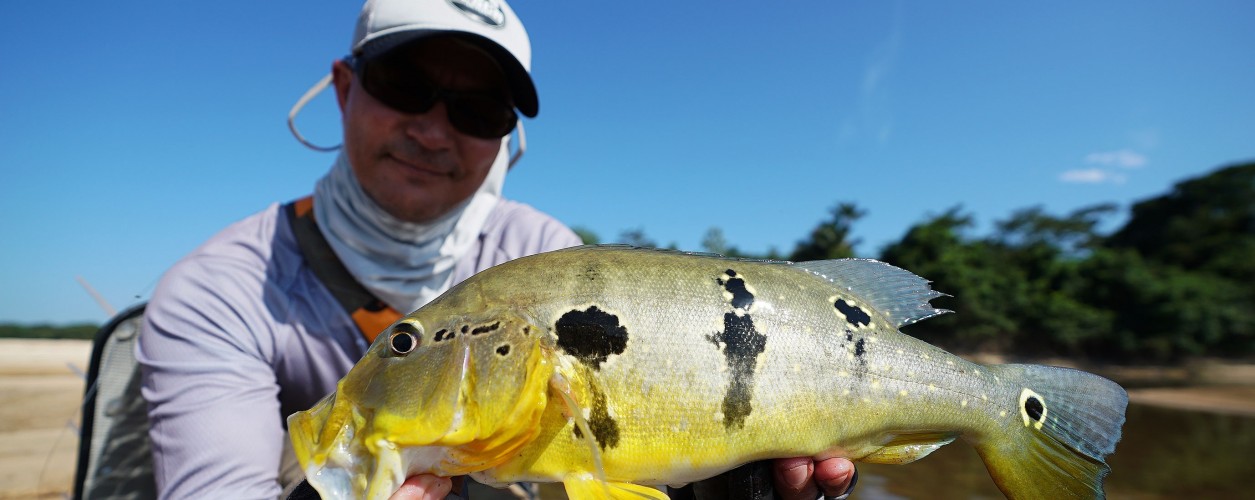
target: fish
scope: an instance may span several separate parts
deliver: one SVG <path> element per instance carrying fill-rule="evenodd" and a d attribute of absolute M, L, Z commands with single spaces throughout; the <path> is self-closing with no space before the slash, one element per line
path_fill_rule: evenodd
<path fill-rule="evenodd" d="M 1103 482 L 1125 418 L 1127 394 L 1116 382 L 1074 369 L 1025 364 L 980 365 L 901 332 L 899 328 L 947 312 L 928 303 L 942 294 L 911 272 L 869 258 L 795 262 L 728 258 L 716 255 L 607 245 L 575 247 L 521 258 L 481 271 L 387 328 L 326 398 L 288 419 L 291 442 L 309 483 L 326 498 L 386 498 L 411 475 L 468 476 L 497 488 L 519 482 L 558 482 L 572 499 L 668 498 L 662 487 L 697 482 L 750 462 L 779 457 L 847 458 L 867 463 L 903 464 L 912 462 L 959 438 L 974 446 L 1000 490 L 1010 499 L 1104 498 Z"/>

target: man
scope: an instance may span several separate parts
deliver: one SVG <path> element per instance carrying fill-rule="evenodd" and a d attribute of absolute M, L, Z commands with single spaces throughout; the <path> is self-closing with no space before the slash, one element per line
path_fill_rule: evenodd
<path fill-rule="evenodd" d="M 369 0 L 362 9 L 348 59 L 333 62 L 331 77 L 342 116 L 343 146 L 330 171 L 318 182 L 313 197 L 283 206 L 274 205 L 225 229 L 175 265 L 160 281 L 148 306 L 137 355 L 143 370 L 143 396 L 147 398 L 157 486 L 162 497 L 274 498 L 300 475 L 280 477 L 287 444 L 285 416 L 309 407 L 330 391 L 367 348 L 370 336 L 479 270 L 525 255 L 577 245 L 581 241 L 563 224 L 525 205 L 500 197 L 509 161 L 508 136 L 518 122 L 516 112 L 534 118 L 539 106 L 530 74 L 530 44 L 521 23 L 506 4 L 484 0 Z M 811 471 L 830 493 L 841 493 L 852 468 L 846 460 L 832 460 L 816 466 L 800 459 L 794 472 L 798 491 L 813 499 L 818 494 Z M 406 481 L 397 498 L 448 493 L 449 479 L 421 476 Z"/>

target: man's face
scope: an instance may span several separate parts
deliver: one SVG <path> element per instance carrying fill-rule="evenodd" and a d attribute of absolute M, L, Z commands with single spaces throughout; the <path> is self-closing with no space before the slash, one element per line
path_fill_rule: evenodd
<path fill-rule="evenodd" d="M 349 65 L 341 60 L 333 64 L 333 75 L 343 123 L 345 152 L 360 185 L 374 201 L 394 217 L 411 222 L 428 222 L 441 216 L 476 192 L 484 180 L 500 149 L 502 138 L 485 139 L 468 135 L 451 125 L 443 99 L 426 112 L 410 114 L 390 108 L 365 91 Z M 416 42 L 399 49 L 413 68 L 438 88 L 456 92 L 473 92 L 507 96 L 505 81 L 499 68 L 489 56 L 459 41 L 448 38 L 434 38 Z"/>

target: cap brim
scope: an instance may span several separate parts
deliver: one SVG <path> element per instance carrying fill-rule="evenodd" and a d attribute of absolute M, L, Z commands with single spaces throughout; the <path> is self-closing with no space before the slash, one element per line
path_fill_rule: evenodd
<path fill-rule="evenodd" d="M 363 45 L 359 54 L 354 54 L 366 59 L 370 59 L 403 45 L 420 39 L 441 36 L 455 37 L 472 43 L 489 53 L 497 62 L 507 80 L 515 107 L 525 116 L 532 118 L 538 114 L 538 96 L 530 74 L 508 50 L 492 40 L 483 36 L 467 32 L 429 29 L 419 29 L 392 33 L 371 40 Z"/>

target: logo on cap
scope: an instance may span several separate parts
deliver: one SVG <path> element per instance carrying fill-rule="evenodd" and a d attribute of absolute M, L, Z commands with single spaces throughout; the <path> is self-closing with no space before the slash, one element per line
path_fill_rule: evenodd
<path fill-rule="evenodd" d="M 448 0 L 450 4 L 456 8 L 463 14 L 475 20 L 496 28 L 500 28 L 504 26 L 506 20 L 506 16 L 498 1 L 490 0 Z"/>

